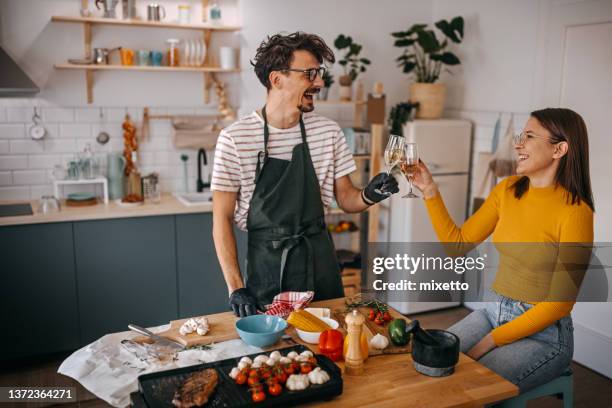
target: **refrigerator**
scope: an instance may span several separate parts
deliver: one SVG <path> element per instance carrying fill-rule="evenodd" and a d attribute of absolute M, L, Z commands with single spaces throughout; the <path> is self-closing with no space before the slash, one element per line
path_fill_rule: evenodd
<path fill-rule="evenodd" d="M 417 143 L 419 157 L 429 168 L 439 189 L 449 213 L 457 225 L 461 225 L 466 219 L 468 204 L 468 195 L 470 179 L 470 161 L 472 145 L 472 123 L 466 120 L 440 119 L 436 120 L 415 120 L 407 123 L 402 130 L 408 143 Z M 410 242 L 417 243 L 438 242 L 422 198 L 401 198 L 410 189 L 405 177 L 399 176 L 398 181 L 401 192 L 380 203 L 378 233 L 379 241 L 394 243 Z M 389 304 L 404 314 L 409 314 L 456 306 L 462 302 L 459 294 L 455 293 L 448 302 L 419 302 L 414 293 L 409 292 L 402 296 L 401 301 L 397 301 L 397 295 L 393 295 L 396 301 L 386 299 Z M 390 274 L 389 280 L 399 280 L 406 277 Z M 420 192 L 415 190 L 420 197 Z"/>

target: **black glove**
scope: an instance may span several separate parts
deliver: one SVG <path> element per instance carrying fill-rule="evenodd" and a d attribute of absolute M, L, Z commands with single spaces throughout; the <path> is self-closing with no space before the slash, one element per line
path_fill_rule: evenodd
<path fill-rule="evenodd" d="M 261 310 L 256 298 L 253 296 L 247 288 L 241 288 L 232 292 L 230 296 L 229 303 L 232 310 L 237 317 L 244 317 L 256 314 L 258 309 Z"/>
<path fill-rule="evenodd" d="M 394 177 L 386 172 L 383 172 L 376 175 L 362 191 L 362 197 L 367 204 L 371 205 L 379 202 L 387 198 L 392 194 L 397 193 L 399 190 L 398 184 Z"/>

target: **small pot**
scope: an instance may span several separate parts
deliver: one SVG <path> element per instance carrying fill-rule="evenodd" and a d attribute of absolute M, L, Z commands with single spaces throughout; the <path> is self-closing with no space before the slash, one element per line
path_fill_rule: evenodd
<path fill-rule="evenodd" d="M 410 97 L 409 99 L 411 103 L 419 102 L 419 106 L 416 112 L 416 119 L 437 119 L 441 117 L 444 109 L 446 94 L 446 87 L 444 84 L 434 83 L 412 83 L 409 89 Z"/>

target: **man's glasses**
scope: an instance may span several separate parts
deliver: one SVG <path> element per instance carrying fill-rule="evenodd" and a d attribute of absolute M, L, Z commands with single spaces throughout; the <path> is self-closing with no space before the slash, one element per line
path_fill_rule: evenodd
<path fill-rule="evenodd" d="M 318 68 L 302 69 L 285 69 L 281 71 L 288 71 L 299 72 L 303 73 L 312 83 L 316 78 L 318 74 L 321 78 L 322 78 L 325 73 L 328 69 L 324 66 L 322 66 Z"/>
<path fill-rule="evenodd" d="M 529 138 L 536 138 L 545 139 L 551 141 L 546 137 L 534 135 L 533 133 L 520 132 L 522 133 L 516 134 L 513 137 L 513 143 L 516 145 L 520 145 L 520 146 L 524 145 Z"/>

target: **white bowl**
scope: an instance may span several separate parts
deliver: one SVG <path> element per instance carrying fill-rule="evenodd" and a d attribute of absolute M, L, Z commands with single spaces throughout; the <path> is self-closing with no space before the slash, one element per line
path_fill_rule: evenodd
<path fill-rule="evenodd" d="M 321 332 L 311 332 L 299 330 L 300 329 L 296 328 L 295 329 L 298 335 L 304 342 L 312 344 L 318 344 Z M 336 320 L 328 318 L 319 318 L 323 321 L 329 325 L 332 329 L 336 329 L 339 327 L 339 323 Z"/>

